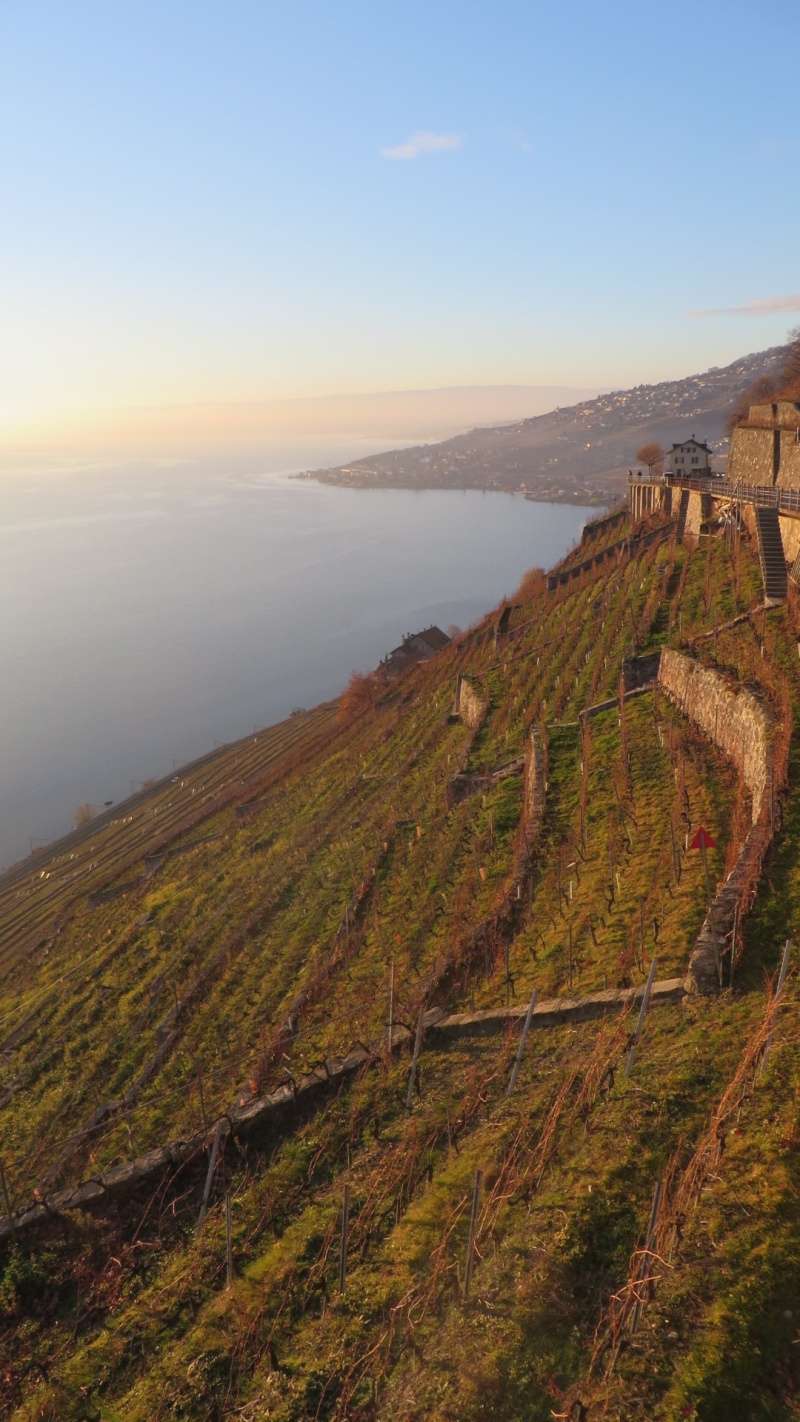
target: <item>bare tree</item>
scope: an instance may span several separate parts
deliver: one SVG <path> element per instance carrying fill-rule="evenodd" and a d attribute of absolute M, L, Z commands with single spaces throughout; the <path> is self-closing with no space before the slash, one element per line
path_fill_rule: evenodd
<path fill-rule="evenodd" d="M 772 377 L 762 376 L 757 379 L 740 394 L 728 415 L 726 423 L 728 434 L 732 433 L 733 429 L 748 417 L 750 405 L 770 401 L 776 392 L 776 382 Z"/>
<path fill-rule="evenodd" d="M 727 430 L 730 435 L 736 426 L 746 420 L 751 405 L 770 402 L 777 397 L 800 399 L 800 325 L 789 332 L 786 356 L 780 372 L 773 376 L 762 375 L 741 393 L 728 415 L 727 422 Z"/>
<path fill-rule="evenodd" d="M 73 814 L 73 824 L 76 829 L 80 829 L 86 827 L 95 817 L 97 813 L 96 807 L 89 803 L 83 803 L 76 808 Z"/>
<path fill-rule="evenodd" d="M 637 451 L 636 457 L 637 462 L 645 464 L 651 472 L 659 473 L 662 471 L 665 452 L 662 445 L 656 441 L 651 441 L 643 444 Z"/>
<path fill-rule="evenodd" d="M 374 710 L 383 687 L 382 679 L 374 673 L 366 674 L 353 672 L 347 687 L 339 699 L 338 716 L 341 721 L 348 722 L 365 713 Z"/>

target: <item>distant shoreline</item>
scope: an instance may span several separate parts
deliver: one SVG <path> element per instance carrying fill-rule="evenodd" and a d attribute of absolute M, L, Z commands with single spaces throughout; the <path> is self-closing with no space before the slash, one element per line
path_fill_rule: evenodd
<path fill-rule="evenodd" d="M 565 490 L 552 491 L 548 490 L 537 491 L 521 487 L 513 487 L 499 483 L 475 483 L 431 482 L 423 483 L 398 477 L 377 479 L 340 477 L 337 470 L 320 469 L 301 471 L 288 475 L 293 480 L 318 482 L 332 487 L 366 491 L 401 490 L 408 492 L 458 492 L 498 494 L 521 498 L 531 502 L 596 508 L 601 509 L 609 507 L 611 502 L 607 491 Z"/>

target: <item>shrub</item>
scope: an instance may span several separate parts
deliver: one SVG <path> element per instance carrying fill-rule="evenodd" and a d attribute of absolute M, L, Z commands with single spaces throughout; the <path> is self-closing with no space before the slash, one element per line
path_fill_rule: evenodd
<path fill-rule="evenodd" d="M 383 684 L 380 677 L 374 672 L 368 674 L 353 672 L 346 688 L 339 700 L 339 718 L 343 723 L 348 723 L 365 714 L 374 710 L 377 704 Z"/>
<path fill-rule="evenodd" d="M 516 597 L 523 600 L 530 600 L 544 592 L 546 587 L 546 576 L 544 570 L 539 567 L 532 567 L 524 573 L 517 590 Z"/>

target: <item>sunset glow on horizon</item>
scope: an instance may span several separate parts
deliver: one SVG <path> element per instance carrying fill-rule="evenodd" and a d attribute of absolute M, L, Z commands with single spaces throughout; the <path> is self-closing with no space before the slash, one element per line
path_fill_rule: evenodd
<path fill-rule="evenodd" d="M 768 84 L 775 26 L 752 27 L 743 4 L 690 7 L 649 15 L 627 3 L 602 11 L 587 3 L 560 14 L 513 2 L 490 14 L 446 4 L 379 14 L 358 5 L 334 9 L 312 0 L 291 9 L 245 2 L 224 13 L 208 3 L 159 6 L 6 6 L 0 18 L 0 132 L 4 177 L 0 441 L 26 445 L 82 437 L 91 444 L 111 425 L 140 430 L 150 410 L 152 440 L 183 410 L 229 406 L 230 434 L 252 403 L 468 385 L 546 385 L 598 389 L 677 377 L 781 341 L 797 320 L 796 239 L 799 199 L 784 178 L 793 102 L 790 86 Z M 742 173 L 755 170 L 779 220 L 765 224 Z M 698 251 L 698 231 L 713 232 L 725 232 L 706 260 Z M 609 157 L 624 155 L 624 182 L 609 185 Z M 787 3 L 770 6 L 774 21 L 793 18 Z M 675 48 L 683 26 L 693 40 L 688 51 Z M 653 63 L 670 83 L 653 88 Z M 679 196 L 693 194 L 691 220 Z M 758 130 L 740 115 L 759 112 Z M 702 72 L 703 106 L 694 102 Z"/>

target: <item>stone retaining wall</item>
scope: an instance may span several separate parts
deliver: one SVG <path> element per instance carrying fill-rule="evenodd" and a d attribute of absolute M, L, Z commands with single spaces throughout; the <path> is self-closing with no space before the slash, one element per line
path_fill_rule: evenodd
<path fill-rule="evenodd" d="M 454 718 L 462 720 L 470 729 L 477 730 L 483 722 L 488 710 L 488 699 L 481 693 L 476 685 L 463 675 L 459 674 L 457 682 L 452 714 Z"/>
<path fill-rule="evenodd" d="M 447 788 L 447 804 L 450 809 L 472 795 L 490 790 L 501 781 L 520 774 L 523 770 L 525 762 L 522 757 L 494 771 L 482 772 L 459 771 L 450 781 Z"/>
<path fill-rule="evenodd" d="M 723 752 L 740 770 L 752 799 L 753 821 L 758 819 L 769 788 L 772 765 L 771 739 L 772 723 L 770 713 L 754 694 L 742 687 L 737 687 L 715 670 L 676 650 L 665 648 L 661 654 L 657 679 L 659 685 L 675 703 Z"/>
<path fill-rule="evenodd" d="M 543 728 L 536 726 L 531 727 L 528 750 L 525 763 L 523 799 L 523 811 L 526 842 L 528 846 L 539 837 L 544 813 L 547 784 L 548 761 L 547 736 Z"/>
<path fill-rule="evenodd" d="M 720 989 L 724 953 L 731 948 L 736 911 L 746 911 L 774 830 L 769 798 L 772 792 L 774 723 L 771 713 L 753 693 L 730 682 L 728 678 L 680 652 L 665 648 L 661 653 L 657 681 L 670 698 L 737 767 L 752 798 L 752 824 L 732 870 L 715 893 L 690 956 L 686 978 L 687 991 L 710 995 Z"/>

